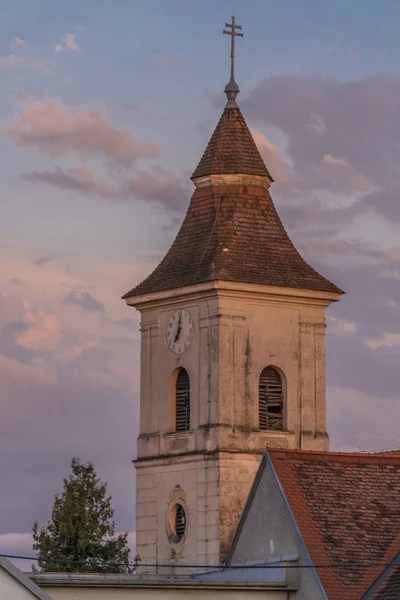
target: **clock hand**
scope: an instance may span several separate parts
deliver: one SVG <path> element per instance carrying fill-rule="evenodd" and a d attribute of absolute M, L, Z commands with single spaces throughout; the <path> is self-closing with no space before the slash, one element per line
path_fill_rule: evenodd
<path fill-rule="evenodd" d="M 178 321 L 176 333 L 174 339 L 174 343 L 176 343 L 179 338 L 181 330 L 181 316 L 179 316 L 179 320 Z"/>

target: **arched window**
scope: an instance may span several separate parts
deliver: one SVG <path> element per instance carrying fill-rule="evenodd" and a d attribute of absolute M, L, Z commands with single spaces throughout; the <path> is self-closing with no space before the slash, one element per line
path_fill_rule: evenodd
<path fill-rule="evenodd" d="M 259 385 L 259 428 L 262 430 L 283 430 L 283 397 L 282 380 L 280 374 L 274 367 L 269 366 L 264 368 L 260 376 Z"/>
<path fill-rule="evenodd" d="M 190 382 L 188 374 L 186 370 L 180 367 L 176 381 L 175 394 L 176 431 L 186 431 L 190 429 Z"/>

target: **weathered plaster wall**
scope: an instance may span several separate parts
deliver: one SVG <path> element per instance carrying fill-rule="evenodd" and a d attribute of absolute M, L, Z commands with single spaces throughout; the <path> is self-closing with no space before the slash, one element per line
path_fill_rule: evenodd
<path fill-rule="evenodd" d="M 141 416 L 137 468 L 137 551 L 145 563 L 218 564 L 225 556 L 265 447 L 328 449 L 325 408 L 325 308 L 329 303 L 328 299 L 289 294 L 279 289 L 268 292 L 260 286 L 252 291 L 240 289 L 233 284 L 229 289 L 211 290 L 186 296 L 178 290 L 171 296 L 142 308 Z M 261 370 L 271 364 L 281 372 L 285 391 L 284 431 L 260 431 L 258 427 L 258 384 Z M 178 367 L 185 367 L 190 377 L 191 423 L 190 432 L 173 432 L 173 422 L 170 379 Z M 179 359 L 170 352 L 166 343 L 166 331 L 169 318 L 178 307 L 189 310 L 194 322 L 193 340 L 187 351 Z M 181 544 L 174 544 L 167 539 L 166 522 L 169 507 L 176 497 L 181 497 L 187 516 L 187 533 Z"/>

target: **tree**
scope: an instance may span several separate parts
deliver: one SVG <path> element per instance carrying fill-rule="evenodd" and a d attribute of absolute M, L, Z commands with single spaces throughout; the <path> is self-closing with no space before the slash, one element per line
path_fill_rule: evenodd
<path fill-rule="evenodd" d="M 63 491 L 55 496 L 51 518 L 46 527 L 40 527 L 36 520 L 33 525 L 34 550 L 38 551 L 38 566 L 41 571 L 66 572 L 101 572 L 124 573 L 132 572 L 129 566 L 129 550 L 126 533 L 115 536 L 115 523 L 113 519 L 114 511 L 111 507 L 111 496 L 107 496 L 107 485 L 99 479 L 92 464 L 81 464 L 79 459 L 73 458 L 71 462 L 72 474 L 64 480 Z"/>

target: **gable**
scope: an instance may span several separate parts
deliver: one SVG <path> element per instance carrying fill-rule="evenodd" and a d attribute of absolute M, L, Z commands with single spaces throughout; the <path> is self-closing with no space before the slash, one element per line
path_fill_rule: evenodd
<path fill-rule="evenodd" d="M 51 600 L 51 597 L 40 589 L 35 583 L 31 581 L 27 575 L 23 573 L 9 561 L 5 557 L 0 557 L 0 596 L 1 600 Z"/>
<path fill-rule="evenodd" d="M 276 565 L 282 565 L 281 570 L 288 584 L 294 589 L 298 589 L 296 596 L 296 600 L 325 600 L 326 596 L 311 561 L 297 526 L 268 456 L 264 455 L 251 490 L 229 553 L 227 564 L 234 567 L 269 564 L 269 568 L 263 571 L 264 577 L 268 577 L 269 569 Z M 309 567 L 297 569 L 298 564 Z"/>

